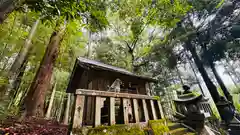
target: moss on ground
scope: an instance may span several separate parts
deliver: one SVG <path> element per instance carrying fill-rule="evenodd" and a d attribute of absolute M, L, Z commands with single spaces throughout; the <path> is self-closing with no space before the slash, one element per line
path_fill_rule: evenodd
<path fill-rule="evenodd" d="M 99 126 L 94 128 L 90 128 L 86 130 L 82 128 L 73 130 L 73 134 L 80 135 L 144 135 L 150 133 L 148 132 L 152 132 L 156 135 L 161 135 L 164 133 L 169 131 L 168 126 L 165 125 L 165 120 L 150 120 L 147 127 L 143 128 L 140 128 L 140 126 L 136 124 L 137 125 L 121 125 L 103 126 Z"/>
<path fill-rule="evenodd" d="M 155 135 L 161 135 L 167 132 L 169 132 L 169 130 L 168 126 L 165 125 L 165 120 L 163 119 L 159 120 L 150 120 L 149 122 L 149 126 L 153 131 Z"/>
<path fill-rule="evenodd" d="M 99 127 L 89 129 L 85 134 L 90 135 L 144 135 L 144 131 L 138 126 L 134 126 L 120 125 L 114 125 L 112 126 L 97 126 Z M 82 135 L 84 134 L 82 130 L 83 129 L 75 129 L 73 132 L 73 134 Z"/>

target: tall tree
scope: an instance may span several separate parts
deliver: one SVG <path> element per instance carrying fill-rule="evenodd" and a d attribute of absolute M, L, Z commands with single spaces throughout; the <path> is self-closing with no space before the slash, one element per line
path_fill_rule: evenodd
<path fill-rule="evenodd" d="M 219 56 L 221 57 L 223 57 L 219 55 L 222 54 L 218 52 L 218 55 L 214 55 L 217 54 L 213 52 L 215 51 L 210 51 L 213 49 L 209 48 L 211 49 L 207 49 L 207 48 L 205 45 L 201 48 L 203 49 L 203 54 L 202 54 L 204 58 L 203 61 L 205 61 L 206 64 L 207 62 L 207 64 L 211 69 L 217 81 L 221 88 L 224 93 L 224 94 L 229 101 L 232 101 L 231 95 L 230 95 L 229 91 L 225 85 L 222 79 L 217 71 L 216 66 L 214 61 L 216 61 L 220 59 Z M 220 46 L 218 43 L 218 48 L 220 48 Z"/>
<path fill-rule="evenodd" d="M 190 8 L 186 1 L 181 1 L 177 0 L 174 4 L 169 1 L 154 1 L 150 0 L 142 1 L 130 1 L 124 0 L 118 2 L 116 8 L 117 12 L 113 12 L 109 14 L 110 25 L 111 27 L 110 31 L 112 36 L 108 37 L 115 46 L 120 46 L 116 48 L 122 48 L 116 53 L 120 53 L 124 57 L 121 61 L 127 69 L 132 71 L 136 73 L 141 73 L 142 68 L 147 66 L 149 60 L 146 60 L 145 57 L 149 54 L 152 47 L 156 42 L 161 40 L 161 37 L 159 37 L 159 33 L 163 32 L 165 30 L 171 29 Z"/>
<path fill-rule="evenodd" d="M 63 123 L 67 125 L 68 125 L 69 117 L 70 107 L 71 99 L 71 95 L 69 92 L 67 95 L 67 100 L 66 107 L 64 112 L 64 116 Z"/>
<path fill-rule="evenodd" d="M 58 10 L 57 14 L 61 15 L 59 19 L 56 24 L 55 28 L 52 34 L 47 47 L 43 58 L 40 64 L 40 66 L 36 75 L 32 83 L 28 93 L 25 100 L 26 108 L 26 116 L 32 116 L 36 115 L 38 116 L 42 116 L 44 115 L 43 111 L 44 103 L 45 96 L 52 76 L 54 65 L 58 56 L 59 52 L 60 45 L 64 35 L 66 28 L 66 20 L 63 24 L 62 19 L 67 20 L 71 20 L 78 16 L 78 12 L 85 13 L 90 13 L 90 15 L 87 14 L 87 17 L 91 18 L 92 23 L 91 23 L 93 26 L 101 28 L 107 24 L 105 17 L 105 12 L 106 10 L 105 5 L 106 3 L 99 1 L 100 2 L 95 2 L 85 1 L 79 4 L 78 3 L 78 2 L 69 3 L 68 1 L 55 1 L 57 2 L 51 4 L 59 6 L 59 8 L 55 8 Z M 69 10 L 65 10 L 65 8 L 69 8 L 73 6 L 74 4 L 75 8 L 70 11 Z"/>
<path fill-rule="evenodd" d="M 50 99 L 49 103 L 45 117 L 48 119 L 51 117 L 51 113 L 54 100 L 55 94 L 57 87 L 57 82 L 55 82 L 53 88 Z"/>
<path fill-rule="evenodd" d="M 200 59 L 196 51 L 196 49 L 192 44 L 192 43 L 188 41 L 189 42 L 186 42 L 185 46 L 188 51 L 190 52 L 194 60 L 195 64 L 196 64 L 198 69 L 202 76 L 206 85 L 210 92 L 212 97 L 215 102 L 218 102 L 220 98 L 218 91 L 216 87 L 211 80 L 208 75 L 201 60 Z"/>
<path fill-rule="evenodd" d="M 33 44 L 31 42 L 33 37 L 35 33 L 40 20 L 41 19 L 37 19 L 34 23 L 29 33 L 28 37 L 25 42 L 24 45 L 18 54 L 18 55 L 12 65 L 9 71 L 8 76 L 10 84 L 9 89 L 8 87 L 7 93 L 12 93 L 10 92 L 17 89 L 14 89 L 14 86 L 16 86 L 16 83 L 21 83 L 16 81 L 18 80 L 16 80 L 20 73 L 23 66 L 26 65 L 27 60 L 29 55 L 29 53 L 31 49 Z M 10 95 L 8 94 L 7 94 L 5 95 Z M 20 81 L 19 79 L 18 81 Z"/>
<path fill-rule="evenodd" d="M 197 83 L 200 89 L 202 94 L 205 96 L 205 94 L 201 85 L 201 84 L 200 80 L 199 80 L 196 72 L 193 65 L 192 60 L 188 55 L 187 53 L 186 56 L 189 62 L 189 64 L 192 70 L 197 81 Z"/>
<path fill-rule="evenodd" d="M 44 100 L 47 90 L 48 86 L 49 86 L 55 62 L 58 55 L 60 42 L 62 41 L 66 27 L 66 24 L 60 25 L 62 24 L 57 24 L 55 29 L 51 36 L 49 43 L 44 56 L 41 62 L 40 66 L 31 86 L 27 96 L 26 99 L 26 106 L 27 116 L 37 115 L 42 116 L 44 115 L 42 111 L 43 111 Z"/>

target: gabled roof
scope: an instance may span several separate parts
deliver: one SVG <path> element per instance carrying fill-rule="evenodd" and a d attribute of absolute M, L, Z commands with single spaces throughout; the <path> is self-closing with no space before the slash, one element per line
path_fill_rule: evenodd
<path fill-rule="evenodd" d="M 129 76 L 135 77 L 140 79 L 145 80 L 152 82 L 156 82 L 156 80 L 152 78 L 144 76 L 137 75 L 125 69 L 112 66 L 113 65 L 108 65 L 98 61 L 84 58 L 83 57 L 79 57 L 77 58 L 78 60 L 78 64 L 83 67 L 86 67 L 94 69 L 99 69 L 112 72 L 123 74 Z"/>

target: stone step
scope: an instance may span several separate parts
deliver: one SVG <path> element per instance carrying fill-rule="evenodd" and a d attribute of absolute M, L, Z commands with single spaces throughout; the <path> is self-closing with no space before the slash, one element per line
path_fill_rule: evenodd
<path fill-rule="evenodd" d="M 181 124 L 177 123 L 168 123 L 168 126 L 169 130 L 174 130 L 180 128 L 182 128 Z"/>
<path fill-rule="evenodd" d="M 171 130 L 169 131 L 169 135 L 183 135 L 190 132 L 188 132 L 188 129 L 184 128 L 176 128 L 178 129 Z"/>
<path fill-rule="evenodd" d="M 190 133 L 183 134 L 186 135 L 197 135 L 194 133 L 188 132 Z"/>

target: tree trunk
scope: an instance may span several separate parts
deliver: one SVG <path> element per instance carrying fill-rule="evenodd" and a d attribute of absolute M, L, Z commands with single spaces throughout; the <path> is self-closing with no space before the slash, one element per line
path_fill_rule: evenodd
<path fill-rule="evenodd" d="M 211 80 L 208 75 L 203 65 L 203 64 L 200 59 L 198 55 L 197 54 L 196 49 L 190 42 L 189 40 L 186 44 L 186 49 L 190 51 L 194 60 L 195 64 L 196 64 L 198 69 L 201 74 L 206 85 L 215 103 L 217 103 L 219 101 L 220 97 L 216 87 Z"/>
<path fill-rule="evenodd" d="M 21 4 L 24 0 L 1 0 L 0 3 L 0 24 L 4 22 L 4 21 L 11 12 L 13 12 L 13 11 L 16 7 L 16 6 Z"/>
<path fill-rule="evenodd" d="M 62 26 L 58 24 L 57 24 L 54 31 L 51 36 L 49 43 L 46 49 L 45 53 L 38 70 L 32 83 L 28 93 L 26 97 L 25 103 L 26 105 L 26 116 L 43 116 L 43 110 L 45 97 L 48 87 L 50 83 L 53 71 L 54 65 L 58 56 L 61 40 L 62 42 L 63 37 L 66 27 L 66 25 Z"/>
<path fill-rule="evenodd" d="M 93 32 L 89 31 L 88 36 L 89 40 L 88 38 L 88 48 L 87 57 L 90 58 L 92 57 L 92 33 Z"/>
<path fill-rule="evenodd" d="M 205 94 L 202 87 L 200 82 L 197 76 L 197 74 L 192 64 L 192 61 L 190 57 L 186 54 L 188 60 L 191 68 L 197 81 L 199 87 L 203 96 L 205 96 Z"/>
<path fill-rule="evenodd" d="M 209 62 L 210 66 L 210 67 L 212 70 L 215 77 L 223 92 L 225 96 L 228 100 L 232 102 L 232 97 L 228 91 L 224 83 L 219 75 L 217 71 L 214 63 L 213 62 Z"/>
<path fill-rule="evenodd" d="M 55 95 L 56 90 L 57 82 L 55 82 L 54 85 L 51 95 L 48 107 L 45 117 L 48 119 L 51 117 L 51 112 L 52 108 Z"/>
<path fill-rule="evenodd" d="M 10 69 L 8 75 L 10 84 L 8 85 L 10 85 L 7 90 L 6 95 L 7 95 L 12 92 L 10 91 L 17 90 L 13 88 L 16 87 L 17 83 L 16 85 L 15 83 L 19 82 L 16 80 L 19 75 L 21 71 L 21 68 L 25 66 L 29 55 L 29 53 L 33 45 L 34 44 L 31 44 L 32 39 L 35 33 L 40 20 L 38 19 L 33 25 L 31 30 L 28 36 L 28 37 L 25 42 L 24 47 L 22 47 Z"/>
<path fill-rule="evenodd" d="M 10 69 L 9 73 L 10 79 L 15 78 L 13 77 L 17 76 L 20 71 L 19 68 L 20 70 L 20 68 L 23 64 L 25 59 L 27 59 L 27 57 L 31 48 L 32 48 L 33 44 L 31 44 L 32 39 L 35 33 L 37 28 L 40 21 L 40 19 L 39 19 L 37 20 L 36 20 L 31 29 L 27 39 L 25 41 L 24 47 L 22 48 L 18 54 L 18 55 L 15 60 Z"/>
<path fill-rule="evenodd" d="M 69 93 L 67 94 L 68 98 L 67 96 L 67 102 L 64 114 L 64 119 L 63 123 L 66 125 L 68 125 L 69 113 L 70 105 L 71 97 L 71 93 Z"/>
<path fill-rule="evenodd" d="M 22 78 L 25 72 L 27 65 L 28 61 L 26 59 L 21 66 L 20 68 L 20 72 L 16 78 L 15 83 L 14 81 L 13 85 L 14 83 L 13 88 L 16 92 L 19 88 L 22 80 Z"/>
<path fill-rule="evenodd" d="M 62 114 L 62 107 L 63 109 L 65 94 L 64 96 L 65 92 L 64 94 L 62 92 L 60 98 L 61 99 L 60 102 L 59 111 L 56 112 L 58 112 L 57 117 L 57 121 L 60 122 L 61 122 Z"/>
<path fill-rule="evenodd" d="M 10 99 L 11 97 L 11 102 L 9 104 L 8 108 L 10 108 L 12 104 L 15 100 L 16 99 L 19 92 L 20 91 L 19 88 L 21 84 L 22 78 L 25 72 L 27 65 L 28 62 L 27 61 L 26 59 L 20 69 L 20 72 L 12 84 L 13 84 L 13 90 L 12 90 L 10 94 L 9 92 Z"/>
<path fill-rule="evenodd" d="M 4 56 L 7 51 L 8 53 L 8 47 L 7 49 L 8 44 L 5 44 L 3 48 L 2 50 L 1 48 L 0 57 L 0 62 L 3 63 L 4 63 L 2 67 L 0 69 L 0 75 L 2 76 L 6 76 L 6 80 L 7 78 L 8 80 L 7 75 L 5 72 L 8 64 L 8 60 L 5 59 Z M 8 40 L 9 40 L 12 35 L 14 29 L 16 29 L 15 26 L 16 26 L 17 18 L 17 13 L 15 13 L 13 23 L 11 27 L 11 29 L 8 35 L 7 41 Z M 4 85 L 0 87 L 0 91 L 1 89 L 0 94 L 0 100 L 2 100 L 7 88 L 7 85 Z M 21 25 L 20 26 L 21 28 Z"/>
<path fill-rule="evenodd" d="M 182 86 L 184 85 L 184 83 L 180 73 L 180 71 L 176 65 L 176 70 L 177 74 Z"/>

